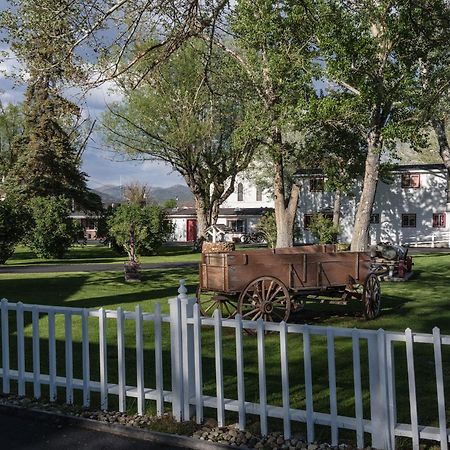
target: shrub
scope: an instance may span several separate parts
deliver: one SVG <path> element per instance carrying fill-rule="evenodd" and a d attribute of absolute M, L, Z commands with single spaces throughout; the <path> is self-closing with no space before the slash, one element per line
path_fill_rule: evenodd
<path fill-rule="evenodd" d="M 39 258 L 62 258 L 72 244 L 77 240 L 79 229 L 70 217 L 70 201 L 64 197 L 48 196 L 50 197 L 36 197 L 30 200 L 29 204 L 31 215 L 31 228 L 28 232 L 26 238 L 26 243 L 36 254 Z"/>
<path fill-rule="evenodd" d="M 167 213 L 165 208 L 157 205 L 142 206 L 133 204 L 128 204 L 117 207 L 107 221 L 111 238 L 130 255 L 130 227 L 133 223 L 135 227 L 135 241 L 136 253 L 141 256 L 155 254 L 162 244 L 167 241 L 173 231 L 173 227 L 170 221 L 167 220 Z"/>
<path fill-rule="evenodd" d="M 13 254 L 16 246 L 23 238 L 28 224 L 28 215 L 25 207 L 20 202 L 10 198 L 0 201 L 0 264 L 4 264 Z"/>
<path fill-rule="evenodd" d="M 268 246 L 268 247 L 273 248 L 276 246 L 277 236 L 277 229 L 276 225 L 275 216 L 273 212 L 268 213 L 264 213 L 256 226 L 257 231 L 262 235 Z"/>
<path fill-rule="evenodd" d="M 333 221 L 322 214 L 316 214 L 312 219 L 310 225 L 310 231 L 313 236 L 318 240 L 320 244 L 332 244 L 337 243 L 338 238 L 340 231 L 340 227 L 333 225 Z"/>

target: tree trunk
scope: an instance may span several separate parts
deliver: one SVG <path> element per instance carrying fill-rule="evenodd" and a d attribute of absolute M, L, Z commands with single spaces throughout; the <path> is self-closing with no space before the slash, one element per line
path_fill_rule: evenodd
<path fill-rule="evenodd" d="M 447 171 L 447 203 L 450 203 L 450 148 L 446 133 L 446 125 L 444 119 L 433 119 L 432 122 L 433 127 L 436 134 L 439 146 L 439 152 Z"/>
<path fill-rule="evenodd" d="M 293 246 L 293 232 L 296 215 L 299 196 L 299 187 L 295 184 L 292 186 L 291 193 L 288 203 L 286 207 L 285 192 L 285 188 L 283 176 L 283 163 L 280 157 L 279 160 L 275 163 L 274 186 L 274 196 L 275 216 L 277 231 L 277 237 L 276 248 L 291 247 Z"/>
<path fill-rule="evenodd" d="M 197 219 L 197 235 L 198 233 L 197 239 L 205 240 L 207 236 L 206 229 L 211 225 L 210 220 L 210 213 L 204 200 L 202 197 L 197 197 L 196 195 L 195 199 L 195 203 Z"/>
<path fill-rule="evenodd" d="M 340 222 L 340 218 L 341 200 L 342 196 L 341 195 L 341 191 L 338 189 L 336 189 L 334 198 L 333 213 L 333 226 L 338 227 Z"/>
<path fill-rule="evenodd" d="M 380 133 L 377 131 L 372 131 L 368 137 L 368 152 L 365 165 L 365 173 L 361 195 L 355 219 L 355 223 L 351 245 L 351 251 L 367 251 L 368 245 L 370 220 L 377 187 L 379 172 L 381 151 L 382 145 L 380 138 Z"/>

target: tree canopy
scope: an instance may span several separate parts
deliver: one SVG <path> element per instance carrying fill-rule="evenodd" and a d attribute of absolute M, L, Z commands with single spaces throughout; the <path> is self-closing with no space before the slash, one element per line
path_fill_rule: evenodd
<path fill-rule="evenodd" d="M 206 228 L 216 222 L 220 206 L 233 191 L 236 174 L 248 167 L 253 151 L 252 139 L 239 132 L 240 123 L 248 110 L 242 95 L 241 82 L 230 86 L 227 75 L 233 62 L 223 51 L 216 49 L 210 59 L 205 73 L 204 58 L 209 49 L 202 41 L 191 41 L 177 51 L 160 67 L 148 74 L 145 61 L 126 77 L 121 78 L 119 88 L 124 97 L 124 101 L 112 105 L 106 115 L 104 123 L 107 141 L 110 146 L 130 158 L 163 160 L 169 164 L 182 175 L 195 198 L 200 235 L 205 236 Z M 137 76 L 141 78 L 139 88 L 132 88 Z"/>

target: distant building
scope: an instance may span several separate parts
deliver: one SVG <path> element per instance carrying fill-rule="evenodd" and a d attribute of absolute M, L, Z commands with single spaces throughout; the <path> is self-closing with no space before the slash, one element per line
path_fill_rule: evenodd
<path fill-rule="evenodd" d="M 446 171 L 444 165 L 438 164 L 416 164 L 412 165 L 401 165 L 392 171 L 392 182 L 386 183 L 382 181 L 378 183 L 374 206 L 372 211 L 370 231 L 370 239 L 372 243 L 387 241 L 397 243 L 407 243 L 412 244 L 424 242 L 439 241 L 449 242 L 450 218 L 450 203 L 447 203 L 447 186 Z M 314 238 L 309 231 L 309 223 L 314 215 L 320 213 L 332 216 L 334 194 L 323 190 L 324 178 L 320 171 L 314 170 L 307 170 L 296 173 L 302 186 L 299 203 L 298 216 L 299 223 L 302 234 L 301 242 L 306 243 L 314 242 Z M 341 233 L 340 240 L 344 242 L 351 241 L 358 201 L 361 190 L 361 183 L 358 183 L 351 194 L 343 197 L 341 207 Z"/>
<path fill-rule="evenodd" d="M 219 216 L 217 223 L 220 225 L 224 225 L 230 230 L 227 234 L 227 238 L 231 240 L 239 241 L 243 235 L 250 233 L 255 230 L 255 227 L 264 213 L 273 210 L 273 201 L 268 194 L 248 180 L 241 176 L 237 179 L 234 193 L 225 201 L 220 209 Z M 174 229 L 173 240 L 179 242 L 191 242 L 198 238 L 197 221 L 195 208 L 184 207 L 170 212 L 169 219 L 174 223 Z"/>

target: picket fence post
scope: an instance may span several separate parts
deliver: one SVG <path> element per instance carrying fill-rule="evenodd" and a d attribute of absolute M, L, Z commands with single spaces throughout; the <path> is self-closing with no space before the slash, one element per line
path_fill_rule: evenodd
<path fill-rule="evenodd" d="M 10 366 L 9 341 L 9 329 L 8 306 L 8 301 L 5 299 L 1 299 L 1 328 L 2 350 L 2 358 L 3 380 L 3 394 L 10 394 L 9 364 Z"/>
<path fill-rule="evenodd" d="M 181 309 L 181 319 L 182 349 L 183 359 L 182 366 L 183 374 L 182 378 L 183 384 L 183 420 L 189 420 L 194 412 L 194 405 L 191 406 L 191 401 L 195 396 L 195 377 L 194 354 L 194 335 L 193 324 L 188 324 L 186 319 L 193 319 L 193 312 L 196 299 L 188 297 L 184 279 L 180 279 L 179 293 L 178 297 L 180 301 Z"/>
<path fill-rule="evenodd" d="M 182 344 L 181 321 L 181 303 L 179 297 L 175 297 L 168 301 L 170 310 L 170 331 L 171 353 L 171 368 L 172 390 L 172 415 L 176 421 L 181 421 L 183 417 L 182 398 L 183 398 L 182 357 Z"/>
<path fill-rule="evenodd" d="M 392 449 L 390 428 L 389 411 L 389 403 L 387 386 L 386 349 L 386 339 L 384 330 L 380 329 L 377 333 L 368 338 L 369 368 L 370 400 L 370 405 L 372 429 L 372 447 L 379 449 L 388 450 Z"/>

